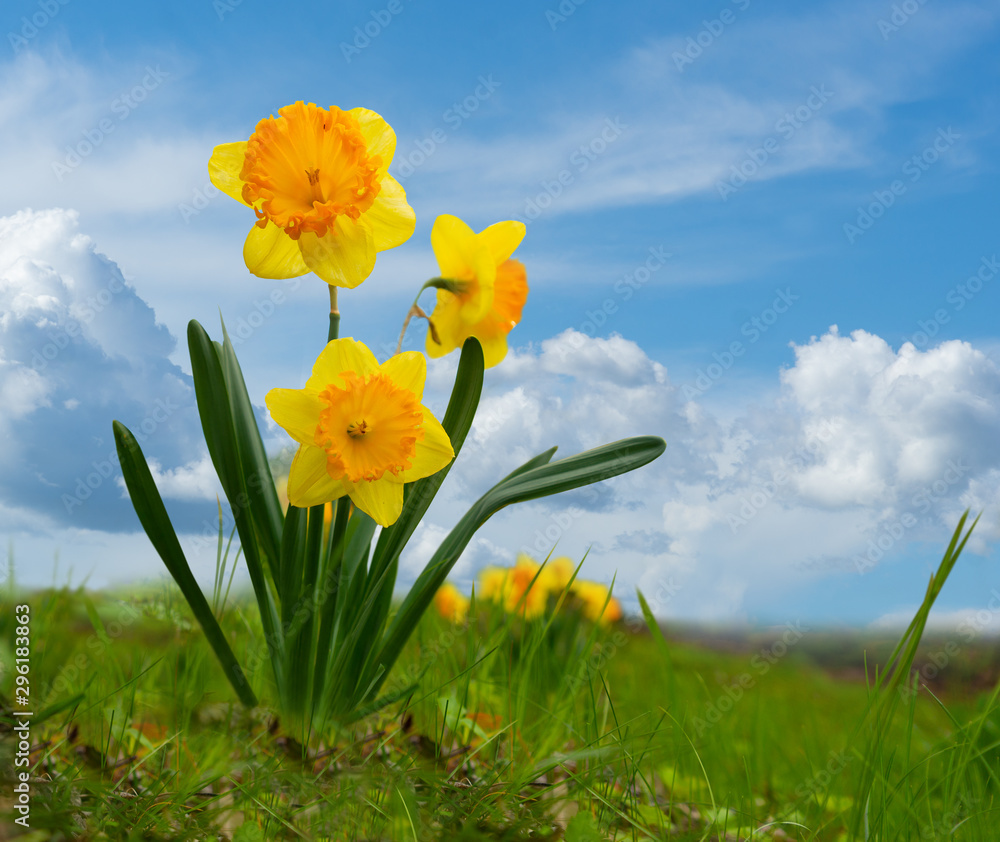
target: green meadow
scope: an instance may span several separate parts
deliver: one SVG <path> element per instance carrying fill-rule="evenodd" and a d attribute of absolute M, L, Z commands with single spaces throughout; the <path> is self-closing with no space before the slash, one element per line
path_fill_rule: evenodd
<path fill-rule="evenodd" d="M 954 540 L 910 630 L 893 635 L 813 628 L 801 620 L 772 630 L 702 629 L 649 623 L 652 613 L 598 626 L 559 601 L 530 621 L 506 613 L 496 604 L 474 601 L 462 625 L 427 612 L 386 688 L 417 686 L 395 702 L 349 721 L 296 730 L 277 715 L 268 664 L 251 657 L 263 635 L 252 595 L 230 593 L 218 582 L 212 606 L 260 701 L 252 710 L 241 706 L 174 584 L 116 593 L 67 588 L 5 595 L 0 618 L 3 720 L 0 765 L 7 838 L 150 840 L 568 840 L 995 840 L 1000 837 L 1000 647 L 973 624 L 946 636 L 922 634 L 928 611 L 961 548 Z M 30 829 L 14 823 L 18 736 L 15 732 L 15 605 L 30 605 Z"/>

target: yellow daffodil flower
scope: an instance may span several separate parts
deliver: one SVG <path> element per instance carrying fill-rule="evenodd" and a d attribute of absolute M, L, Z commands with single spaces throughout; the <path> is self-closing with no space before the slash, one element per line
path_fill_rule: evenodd
<path fill-rule="evenodd" d="M 435 593 L 434 602 L 435 608 L 442 617 L 455 623 L 463 623 L 467 616 L 470 604 L 470 600 L 459 591 L 456 586 L 450 583 L 446 583 Z"/>
<path fill-rule="evenodd" d="M 603 626 L 622 618 L 621 606 L 617 599 L 609 596 L 609 589 L 602 584 L 594 582 L 577 580 L 573 585 L 572 593 L 582 604 L 584 615 L 592 621 L 599 621 Z"/>
<path fill-rule="evenodd" d="M 395 151 L 396 135 L 380 115 L 363 107 L 344 111 L 334 106 L 328 109 L 300 102 L 279 109 L 278 115 L 261 120 L 248 140 L 216 146 L 209 162 L 211 183 L 231 197 L 253 209 L 258 219 L 244 243 L 244 259 L 251 274 L 270 279 L 288 279 L 312 272 L 333 286 L 354 288 L 366 279 L 374 268 L 377 252 L 398 246 L 412 235 L 416 219 L 401 185 L 386 172 Z"/>
<path fill-rule="evenodd" d="M 454 459 L 454 450 L 442 425 L 421 402 L 426 373 L 425 356 L 413 351 L 397 355 L 380 365 L 365 344 L 348 337 L 331 341 L 319 356 L 303 389 L 272 389 L 265 398 L 272 418 L 300 444 L 290 470 L 286 494 L 292 506 L 310 507 L 348 495 L 355 505 L 384 527 L 396 522 L 403 505 L 403 484 L 432 475 Z"/>
<path fill-rule="evenodd" d="M 503 596 L 507 580 L 507 569 L 492 567 L 486 567 L 481 570 L 479 576 L 479 586 L 476 593 L 480 599 L 495 602 L 503 602 Z"/>
<path fill-rule="evenodd" d="M 476 235 L 466 223 L 454 216 L 443 215 L 438 217 L 432 229 L 431 240 L 443 279 L 459 282 L 457 291 L 438 289 L 436 306 L 430 318 L 435 331 L 429 331 L 426 346 L 428 357 L 440 357 L 461 346 L 469 336 L 475 336 L 482 343 L 486 367 L 497 365 L 507 354 L 507 335 L 520 320 L 528 292 L 525 268 L 520 262 L 509 258 L 525 236 L 525 224 L 515 221 L 498 222 Z"/>
<path fill-rule="evenodd" d="M 549 592 L 558 597 L 569 583 L 575 570 L 575 566 L 570 558 L 564 556 L 551 559 L 544 565 L 538 581 L 543 582 Z"/>
<path fill-rule="evenodd" d="M 525 554 L 519 554 L 514 568 L 484 568 L 480 574 L 480 588 L 476 591 L 485 599 L 502 604 L 508 613 L 518 613 L 527 618 L 537 617 L 544 613 L 549 595 L 549 590 L 542 575 L 537 575 L 541 566 Z"/>

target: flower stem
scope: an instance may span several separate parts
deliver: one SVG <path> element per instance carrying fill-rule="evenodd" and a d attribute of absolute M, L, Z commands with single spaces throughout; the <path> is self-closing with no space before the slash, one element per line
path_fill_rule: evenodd
<path fill-rule="evenodd" d="M 418 305 L 418 300 L 423 291 L 429 288 L 443 289 L 455 293 L 464 292 L 467 286 L 466 282 L 436 277 L 425 282 L 418 292 L 404 320 L 396 350 L 396 354 L 400 353 L 407 328 L 412 317 L 417 316 L 427 320 L 434 342 L 438 341 L 432 320 Z"/>
<path fill-rule="evenodd" d="M 329 329 L 328 332 L 328 342 L 332 341 L 338 338 L 339 333 L 340 313 L 338 308 L 337 291 L 337 287 L 329 284 L 330 304 Z"/>
<path fill-rule="evenodd" d="M 426 313 L 414 302 L 407 314 L 404 321 L 398 341 L 395 354 L 399 354 L 401 350 L 404 337 L 409 323 L 412 317 L 416 316 L 427 319 L 430 324 L 430 320 Z"/>

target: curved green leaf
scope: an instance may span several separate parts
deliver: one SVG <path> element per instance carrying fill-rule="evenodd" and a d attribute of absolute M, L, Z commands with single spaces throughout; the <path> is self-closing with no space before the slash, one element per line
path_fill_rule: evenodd
<path fill-rule="evenodd" d="M 226 382 L 238 453 L 248 499 L 248 504 L 253 514 L 253 521 L 258 527 L 258 537 L 264 546 L 265 557 L 277 559 L 281 542 L 283 516 L 275 485 L 240 365 L 223 323 L 222 328 L 224 340 L 220 351 L 220 362 Z"/>
<path fill-rule="evenodd" d="M 278 687 L 283 686 L 282 660 L 274 655 L 284 649 L 284 641 L 277 610 L 264 567 L 265 559 L 270 563 L 272 576 L 277 579 L 278 555 L 261 554 L 262 543 L 249 511 L 250 502 L 231 408 L 230 395 L 222 363 L 222 348 L 211 341 L 203 327 L 193 319 L 188 325 L 188 341 L 198 409 L 207 446 L 233 514 L 247 567 L 261 614 L 261 619 Z M 274 552 L 280 553 L 280 543 Z"/>
<path fill-rule="evenodd" d="M 156 487 L 141 449 L 131 432 L 120 422 L 114 420 L 113 425 L 116 447 L 127 487 L 133 506 L 148 537 L 183 594 L 205 634 L 208 641 L 224 669 L 227 678 L 243 704 L 251 707 L 256 705 L 256 698 L 187 562 L 160 495 Z"/>
<path fill-rule="evenodd" d="M 375 663 L 377 667 L 384 670 L 382 680 L 375 684 L 372 693 L 377 692 L 423 613 L 478 528 L 494 514 L 505 506 L 577 488 L 622 474 L 648 464 L 664 452 L 666 445 L 660 437 L 642 436 L 608 444 L 562 460 L 533 467 L 522 466 L 483 495 L 460 521 L 441 545 L 410 590 L 390 625 Z M 530 461 L 536 463 L 547 454 L 542 454 Z"/>

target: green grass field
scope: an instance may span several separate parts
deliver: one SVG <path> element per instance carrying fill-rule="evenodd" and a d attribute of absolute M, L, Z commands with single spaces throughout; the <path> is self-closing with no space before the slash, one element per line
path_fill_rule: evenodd
<path fill-rule="evenodd" d="M 873 687 L 896 641 L 791 625 L 750 636 L 667 627 L 661 635 L 633 616 L 603 629 L 562 610 L 524 624 L 491 605 L 474 605 L 467 628 L 427 614 L 405 652 L 396 686 L 418 679 L 418 691 L 375 714 L 316 734 L 290 732 L 267 704 L 273 697 L 268 665 L 249 660 L 262 633 L 250 598 L 230 598 L 221 623 L 263 704 L 252 711 L 240 707 L 178 591 L 168 585 L 142 593 L 98 593 L 65 589 L 6 597 L 0 613 L 3 720 L 13 722 L 15 603 L 30 604 L 31 767 L 30 830 L 13 823 L 17 739 L 6 725 L 0 747 L 0 800 L 9 839 L 116 839 L 557 840 L 995 840 L 1000 838 L 1000 710 L 994 690 L 1000 671 L 1000 647 L 987 637 L 924 638 L 877 693 Z"/>

